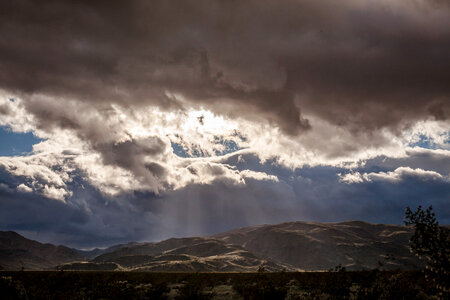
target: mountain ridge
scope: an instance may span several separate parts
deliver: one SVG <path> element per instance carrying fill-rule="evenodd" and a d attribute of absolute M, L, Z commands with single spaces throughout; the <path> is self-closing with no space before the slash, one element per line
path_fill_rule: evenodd
<path fill-rule="evenodd" d="M 362 221 L 350 221 L 326 223 L 297 221 L 277 224 L 268 224 L 237 228 L 210 236 L 171 238 L 158 242 L 133 242 L 115 245 L 104 249 L 78 250 L 29 240 L 14 232 L 0 232 L 0 268 L 7 269 L 37 269 L 56 268 L 70 270 L 103 270 L 166 271 L 218 272 L 227 271 L 248 272 L 257 270 L 261 267 L 269 271 L 291 270 L 327 270 L 340 265 L 350 270 L 379 269 L 412 269 L 421 268 L 422 264 L 409 252 L 408 241 L 414 229 L 404 226 L 389 224 L 374 224 Z"/>
<path fill-rule="evenodd" d="M 252 252 L 263 257 L 270 257 L 276 261 L 289 264 L 305 270 L 326 270 L 340 264 L 350 269 L 369 269 L 378 267 L 381 263 L 385 268 L 392 269 L 398 268 L 407 269 L 419 267 L 421 263 L 409 252 L 408 241 L 413 229 L 403 226 L 387 224 L 373 224 L 361 221 L 351 221 L 331 223 L 322 223 L 297 221 L 271 225 L 260 225 L 235 229 L 212 236 L 230 243 L 240 245 Z"/>
<path fill-rule="evenodd" d="M 44 244 L 33 240 L 28 239 L 13 231 L 0 231 L 0 267 L 9 270 L 28 269 L 35 270 L 51 268 L 58 264 L 65 263 L 72 261 L 78 261 L 86 259 L 75 250 L 65 246 L 59 245 L 55 245 L 48 243 Z"/>

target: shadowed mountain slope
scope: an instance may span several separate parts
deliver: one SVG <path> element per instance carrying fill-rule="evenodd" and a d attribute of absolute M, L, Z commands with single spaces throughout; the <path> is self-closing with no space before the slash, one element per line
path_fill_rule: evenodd
<path fill-rule="evenodd" d="M 0 268 L 11 270 L 17 270 L 22 268 L 27 269 L 36 269 L 34 270 L 50 268 L 62 263 L 84 260 L 85 258 L 75 250 L 64 246 L 57 246 L 50 244 L 43 244 L 36 241 L 30 240 L 12 231 L 0 231 Z"/>
<path fill-rule="evenodd" d="M 413 229 L 402 226 L 379 224 L 372 224 L 359 221 L 347 221 L 349 222 L 334 223 L 292 222 L 273 225 L 265 225 L 235 229 L 214 236 L 214 238 L 220 239 L 228 243 L 238 245 L 262 257 L 269 257 L 277 262 L 288 264 L 304 270 L 327 270 L 340 264 L 346 268 L 355 270 L 379 268 L 388 269 L 411 269 L 420 266 L 419 261 L 409 252 L 408 241 Z"/>

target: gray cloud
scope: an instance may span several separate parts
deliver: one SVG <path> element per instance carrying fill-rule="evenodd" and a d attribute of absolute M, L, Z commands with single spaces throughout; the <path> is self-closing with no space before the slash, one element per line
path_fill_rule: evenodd
<path fill-rule="evenodd" d="M 163 141 L 160 137 L 152 136 L 136 138 L 123 129 L 124 120 L 118 120 L 117 112 L 109 105 L 105 103 L 98 103 L 93 106 L 75 101 L 57 101 L 46 97 L 36 96 L 29 99 L 26 103 L 27 111 L 36 117 L 36 128 L 49 132 L 57 130 L 70 130 L 82 141 L 87 143 L 92 150 L 101 154 L 102 162 L 106 165 L 117 166 L 133 173 L 137 179 L 157 191 L 165 181 L 166 171 L 164 166 L 160 162 L 164 160 L 165 152 L 169 146 L 167 141 Z"/>
<path fill-rule="evenodd" d="M 127 170 L 130 170 L 140 179 L 154 187 L 154 190 L 158 190 L 159 182 L 164 182 L 164 178 L 167 172 L 163 166 L 155 162 L 145 162 L 150 157 L 155 157 L 163 153 L 167 149 L 165 144 L 159 137 L 149 137 L 151 138 L 139 139 L 132 139 L 127 141 L 94 145 L 94 149 L 98 150 L 102 155 L 104 163 L 118 166 Z"/>
<path fill-rule="evenodd" d="M 0 115 L 7 115 L 11 113 L 11 112 L 10 108 L 6 105 L 0 105 Z"/>
<path fill-rule="evenodd" d="M 408 121 L 433 116 L 437 119 L 447 119 L 449 115 L 450 73 L 450 7 L 443 1 L 402 2 L 398 1 L 289 1 L 185 1 L 181 4 L 173 1 L 43 1 L 23 1 L 3 1 L 0 5 L 0 65 L 3 71 L 0 75 L 1 87 L 24 96 L 38 93 L 93 102 L 115 102 L 127 105 L 154 104 L 166 109 L 180 106 L 173 94 L 181 94 L 191 102 L 199 103 L 219 112 L 250 117 L 260 116 L 279 126 L 287 133 L 295 134 L 310 127 L 301 113 L 314 114 L 335 124 L 357 130 L 373 130 L 386 126 L 394 129 Z"/>

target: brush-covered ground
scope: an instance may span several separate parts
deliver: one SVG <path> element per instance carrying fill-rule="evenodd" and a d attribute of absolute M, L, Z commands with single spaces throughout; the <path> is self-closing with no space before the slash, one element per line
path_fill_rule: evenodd
<path fill-rule="evenodd" d="M 269 272 L 247 273 L 185 273 L 78 271 L 6 271 L 0 272 L 0 291 L 1 299 L 137 299 L 438 299 L 436 290 L 427 282 L 423 273 L 419 271 L 344 271 L 338 268 L 329 272 Z"/>

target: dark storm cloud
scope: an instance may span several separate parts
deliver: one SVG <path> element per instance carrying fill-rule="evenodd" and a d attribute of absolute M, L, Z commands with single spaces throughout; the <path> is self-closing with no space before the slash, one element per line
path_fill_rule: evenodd
<path fill-rule="evenodd" d="M 0 208 L 0 230 L 12 230 L 21 232 L 32 238 L 37 240 L 76 247 L 108 246 L 115 243 L 121 243 L 133 240 L 141 240 L 152 236 L 154 224 L 158 219 L 148 210 L 156 208 L 151 204 L 157 200 L 153 195 L 142 193 L 138 195 L 119 195 L 114 198 L 110 198 L 102 194 L 79 176 L 74 176 L 73 181 L 67 186 L 74 194 L 67 199 L 65 203 L 34 193 L 27 193 L 17 192 L 17 186 L 23 182 L 23 178 L 14 176 L 0 168 Z"/>
<path fill-rule="evenodd" d="M 406 176 L 395 182 L 373 180 L 352 184 L 340 182 L 338 174 L 350 171 L 334 167 L 315 167 L 292 170 L 267 162 L 263 164 L 253 155 L 243 155 L 238 162 L 236 154 L 226 161 L 240 169 L 263 170 L 278 177 L 280 181 L 246 179 L 246 184 L 237 185 L 226 178 L 219 177 L 209 184 L 191 184 L 180 189 L 167 191 L 157 196 L 151 193 L 137 192 L 109 197 L 102 194 L 74 171 L 67 187 L 72 193 L 65 203 L 36 194 L 17 191 L 17 187 L 24 182 L 24 178 L 14 176 L 0 168 L 0 229 L 14 230 L 26 233 L 29 237 L 44 241 L 78 247 L 106 246 L 115 243 L 158 240 L 176 236 L 212 234 L 238 227 L 300 220 L 326 222 L 350 220 L 362 220 L 377 223 L 401 224 L 406 205 L 412 207 L 433 205 L 439 221 L 443 224 L 450 224 L 450 213 L 448 206 L 450 186 L 446 178 L 425 179 L 418 176 Z M 388 172 L 397 169 L 386 165 L 377 172 Z M 374 171 L 372 167 L 357 169 L 361 173 Z"/>
<path fill-rule="evenodd" d="M 447 207 L 450 193 L 450 185 L 448 179 L 450 168 L 448 156 L 438 152 L 417 150 L 416 152 L 411 152 L 408 157 L 398 159 L 382 157 L 368 160 L 366 164 L 355 170 L 361 173 L 380 172 L 393 172 L 403 165 L 407 165 L 432 171 L 440 172 L 442 178 L 424 178 L 417 174 L 417 176 L 404 176 L 398 181 L 365 181 L 361 183 L 349 184 L 344 183 L 339 180 L 338 174 L 353 172 L 347 169 L 329 166 L 305 167 L 293 171 L 268 161 L 263 163 L 253 154 L 243 155 L 238 159 L 239 155 L 230 156 L 225 162 L 232 165 L 236 165 L 237 169 L 249 168 L 256 171 L 264 170 L 268 174 L 277 176 L 282 184 L 289 187 L 290 193 L 294 194 L 295 201 L 288 201 L 284 196 L 272 198 L 274 202 L 283 203 L 289 203 L 287 216 L 300 220 L 330 222 L 348 220 L 364 220 L 376 223 L 384 223 L 401 224 L 406 206 L 416 207 L 420 205 L 425 206 L 434 205 L 438 218 L 444 224 L 450 223 L 450 212 Z M 271 217 L 267 217 L 269 222 Z"/>
<path fill-rule="evenodd" d="M 162 140 L 157 137 L 149 137 L 151 138 L 133 139 L 128 141 L 95 145 L 95 149 L 98 149 L 101 154 L 102 152 L 103 159 L 106 164 L 116 165 L 125 169 L 131 170 L 138 176 L 145 177 L 153 173 L 159 177 L 164 175 L 165 171 L 163 167 L 156 163 L 150 163 L 145 166 L 145 158 L 155 156 L 164 152 L 166 146 Z M 154 180 L 154 178 L 148 178 Z"/>
<path fill-rule="evenodd" d="M 356 184 L 345 184 L 337 180 L 336 173 L 343 171 L 336 168 L 318 168 L 304 169 L 299 172 L 303 179 L 294 184 L 294 189 L 299 198 L 303 200 L 304 212 L 313 220 L 327 220 L 331 221 L 352 220 L 356 219 L 376 223 L 401 224 L 406 206 L 415 207 L 419 205 L 426 206 L 433 205 L 437 212 L 437 217 L 441 223 L 446 224 L 450 223 L 450 215 L 447 208 L 450 186 L 446 180 L 422 180 L 424 178 L 409 176 L 398 182 L 375 181 Z"/>
<path fill-rule="evenodd" d="M 299 113 L 315 114 L 335 124 L 356 129 L 375 129 L 385 126 L 396 128 L 401 122 L 433 116 L 437 119 L 449 118 L 450 70 L 450 8 L 445 1 L 228 1 L 66 1 L 7 1 L 0 3 L 0 84 L 2 88 L 25 96 L 38 93 L 89 101 L 121 103 L 127 105 L 154 104 L 167 109 L 179 105 L 172 94 L 181 94 L 191 102 L 200 103 L 216 111 L 249 117 L 261 116 L 279 126 L 287 133 L 294 134 L 311 126 Z"/>

